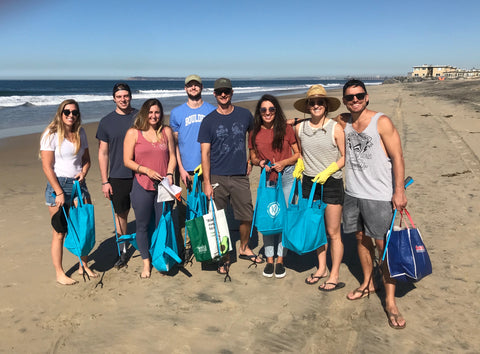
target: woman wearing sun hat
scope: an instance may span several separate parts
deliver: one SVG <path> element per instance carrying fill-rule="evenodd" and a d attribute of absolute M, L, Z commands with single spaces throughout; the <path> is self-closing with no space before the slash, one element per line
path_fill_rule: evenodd
<path fill-rule="evenodd" d="M 325 215 L 326 229 L 330 239 L 332 260 L 332 268 L 329 276 L 326 264 L 326 245 L 317 249 L 317 253 L 319 265 L 317 271 L 304 280 L 309 285 L 316 284 L 322 278 L 329 278 L 318 289 L 322 291 L 331 291 L 343 288 L 345 284 L 338 281 L 340 264 L 343 257 L 343 247 L 340 228 L 344 191 L 341 168 L 344 166 L 345 142 L 344 132 L 341 126 L 327 117 L 328 113 L 337 110 L 340 105 L 340 100 L 334 97 L 328 96 L 326 91 L 322 85 L 314 85 L 309 88 L 306 97 L 298 100 L 294 103 L 294 107 L 300 112 L 311 115 L 311 119 L 304 120 L 296 126 L 296 134 L 301 150 L 302 160 L 299 160 L 293 176 L 301 179 L 303 171 L 302 193 L 304 198 L 308 197 L 314 181 L 323 185 L 323 200 L 327 205 Z M 314 199 L 321 199 L 321 189 L 317 188 Z"/>

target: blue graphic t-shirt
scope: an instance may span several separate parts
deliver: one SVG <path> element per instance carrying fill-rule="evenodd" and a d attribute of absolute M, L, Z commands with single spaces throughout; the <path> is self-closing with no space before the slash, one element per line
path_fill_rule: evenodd
<path fill-rule="evenodd" d="M 203 102 L 201 107 L 194 109 L 189 107 L 187 103 L 185 103 L 173 109 L 170 115 L 170 125 L 173 131 L 178 133 L 178 143 L 182 164 L 186 171 L 193 171 L 201 162 L 201 156 L 200 145 L 197 140 L 201 122 L 202 122 L 204 117 L 214 110 L 216 107 L 207 102 Z"/>
<path fill-rule="evenodd" d="M 198 143 L 211 143 L 210 159 L 212 175 L 245 175 L 247 167 L 246 142 L 246 133 L 253 128 L 253 116 L 247 109 L 235 106 L 233 112 L 227 115 L 222 115 L 215 110 L 205 117 L 201 125 L 198 137 Z"/>

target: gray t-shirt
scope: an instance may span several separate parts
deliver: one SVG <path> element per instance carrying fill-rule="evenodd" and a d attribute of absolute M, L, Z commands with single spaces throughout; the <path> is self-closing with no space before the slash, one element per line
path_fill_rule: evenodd
<path fill-rule="evenodd" d="M 97 139 L 108 143 L 109 153 L 109 162 L 110 168 L 109 177 L 126 179 L 133 178 L 133 171 L 124 166 L 123 155 L 123 150 L 124 138 L 128 129 L 132 127 L 135 117 L 139 110 L 133 109 L 131 113 L 127 115 L 121 115 L 114 111 L 105 116 L 100 122 L 97 130 L 96 137 Z"/>

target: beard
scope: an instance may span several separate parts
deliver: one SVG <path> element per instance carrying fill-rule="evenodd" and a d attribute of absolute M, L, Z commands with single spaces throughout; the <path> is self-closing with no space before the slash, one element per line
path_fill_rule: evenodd
<path fill-rule="evenodd" d="M 198 95 L 193 95 L 187 94 L 188 98 L 191 100 L 195 101 L 199 101 L 201 98 L 201 93 L 196 94 Z"/>

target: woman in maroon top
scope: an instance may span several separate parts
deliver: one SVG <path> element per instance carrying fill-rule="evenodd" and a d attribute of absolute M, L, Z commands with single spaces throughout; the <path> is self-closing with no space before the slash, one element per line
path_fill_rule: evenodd
<path fill-rule="evenodd" d="M 299 150 L 292 126 L 286 124 L 285 116 L 277 99 L 273 96 L 268 94 L 262 96 L 257 104 L 254 116 L 254 127 L 249 138 L 250 160 L 253 165 L 257 165 L 264 169 L 270 173 L 269 181 L 275 182 L 277 178 L 278 172 L 282 172 L 282 187 L 285 198 L 287 202 L 293 182 L 293 172 L 295 163 L 300 156 Z M 267 263 L 262 274 L 267 277 L 272 277 L 274 273 L 277 278 L 283 278 L 286 274 L 283 264 L 283 259 L 286 254 L 286 249 L 283 248 L 281 240 L 281 234 L 276 235 L 263 235 L 265 254 L 267 258 Z M 277 264 L 274 268 L 274 255 L 275 239 L 277 239 Z M 267 160 L 271 162 L 271 168 L 267 164 Z"/>
<path fill-rule="evenodd" d="M 130 196 L 136 219 L 136 240 L 143 262 L 143 270 L 140 278 L 149 278 L 151 273 L 151 264 L 149 250 L 149 239 L 148 230 L 151 217 L 154 212 L 156 227 L 158 224 L 163 211 L 162 204 L 157 202 L 157 191 L 154 184 L 166 177 L 173 185 L 173 173 L 176 166 L 175 147 L 171 128 L 163 125 L 163 107 L 158 99 L 149 99 L 143 105 L 136 117 L 133 127 L 127 131 L 124 142 L 124 162 L 125 166 L 136 172 Z"/>

